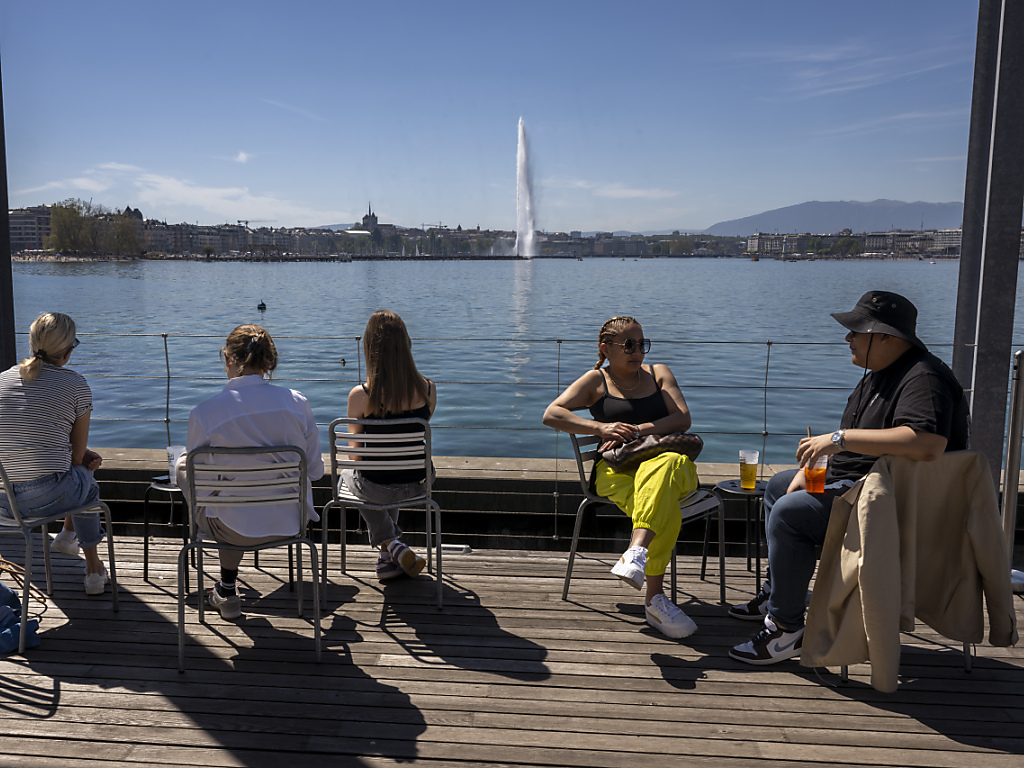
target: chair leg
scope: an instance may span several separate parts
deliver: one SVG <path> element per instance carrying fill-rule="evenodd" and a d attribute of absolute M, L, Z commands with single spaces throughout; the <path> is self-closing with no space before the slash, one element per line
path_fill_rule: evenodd
<path fill-rule="evenodd" d="M 204 623 L 205 596 L 204 592 L 203 575 L 204 568 L 203 561 L 203 548 L 201 544 L 195 547 L 197 566 L 198 618 L 200 624 Z"/>
<path fill-rule="evenodd" d="M 144 549 L 144 559 L 143 570 L 144 580 L 148 580 L 149 550 L 149 512 L 150 494 L 153 488 L 149 487 L 144 493 L 143 506 L 143 527 Z M 172 500 L 172 515 L 173 513 L 173 498 Z"/>
<path fill-rule="evenodd" d="M 316 549 L 312 542 L 309 540 L 311 572 L 313 580 L 313 591 L 314 613 L 313 617 L 314 629 L 315 659 L 316 663 L 320 663 L 321 659 L 321 612 L 320 593 L 322 585 L 317 582 L 318 565 Z"/>
<path fill-rule="evenodd" d="M 972 670 L 972 653 L 970 643 L 964 640 L 963 645 L 964 667 L 964 673 L 970 673 Z"/>
<path fill-rule="evenodd" d="M 567 600 L 568 593 L 581 527 L 583 513 L 588 503 L 586 498 L 581 503 L 578 509 L 570 551 L 567 564 L 567 568 L 563 586 L 562 601 Z"/>
<path fill-rule="evenodd" d="M 119 593 L 117 581 L 115 553 L 112 532 L 111 516 L 109 507 L 104 506 L 102 510 L 105 522 L 108 553 L 108 571 L 111 585 L 112 603 L 112 608 L 114 612 L 119 612 Z"/>
<path fill-rule="evenodd" d="M 340 561 L 342 574 L 347 573 L 347 551 L 346 547 L 347 531 L 347 522 L 348 506 L 342 506 L 340 516 L 341 516 L 340 537 Z"/>
<path fill-rule="evenodd" d="M 700 580 L 704 581 L 706 578 L 706 570 L 709 546 L 710 542 L 711 518 L 710 516 L 705 518 L 705 528 L 702 553 L 700 576 Z"/>
<path fill-rule="evenodd" d="M 435 575 L 437 599 L 437 608 L 439 611 L 443 610 L 443 581 L 442 558 L 441 516 L 440 507 L 434 503 L 433 507 L 436 518 L 436 523 L 434 532 L 437 563 L 436 573 Z M 427 546 L 427 551 L 430 552 L 430 542 L 428 537 Z M 430 514 L 429 507 L 427 512 L 428 518 Z"/>
<path fill-rule="evenodd" d="M 726 604 L 725 581 L 725 524 L 724 505 L 719 497 L 718 511 L 719 549 L 720 583 L 720 604 Z"/>
<path fill-rule="evenodd" d="M 185 651 L 184 647 L 185 629 L 185 596 L 187 588 L 186 584 L 188 567 L 189 553 L 194 551 L 191 546 L 187 545 L 179 552 L 178 560 L 178 673 L 185 673 Z"/>
<path fill-rule="evenodd" d="M 298 616 L 301 618 L 303 614 L 303 603 L 302 586 L 303 582 L 302 573 L 302 548 L 300 544 L 288 545 L 289 563 L 290 589 L 296 592 L 298 604 Z M 292 569 L 292 557 L 293 547 L 295 550 L 295 558 L 296 572 L 293 576 Z"/>
<path fill-rule="evenodd" d="M 32 565 L 32 555 L 33 545 L 30 531 L 23 531 L 26 544 L 26 550 L 24 563 L 23 588 L 21 622 L 19 640 L 19 654 L 24 655 L 27 634 L 28 614 L 30 595 L 30 589 Z M 45 548 L 48 544 L 44 529 L 43 534 Z"/>
<path fill-rule="evenodd" d="M 848 667 L 842 664 L 840 672 L 840 684 L 846 685 L 849 681 Z"/>
<path fill-rule="evenodd" d="M 48 523 L 40 528 L 46 579 L 47 594 L 52 597 L 53 593 L 51 557 L 50 546 L 49 548 L 50 541 L 48 535 Z"/>
<path fill-rule="evenodd" d="M 433 574 L 432 551 L 432 528 L 431 509 L 428 503 L 425 507 L 425 544 L 427 564 L 427 572 Z"/>
<path fill-rule="evenodd" d="M 294 555 L 293 551 L 296 545 L 290 545 L 287 547 L 288 551 L 289 582 L 289 590 L 295 592 L 295 570 Z M 299 569 L 301 572 L 301 562 L 299 565 Z"/>

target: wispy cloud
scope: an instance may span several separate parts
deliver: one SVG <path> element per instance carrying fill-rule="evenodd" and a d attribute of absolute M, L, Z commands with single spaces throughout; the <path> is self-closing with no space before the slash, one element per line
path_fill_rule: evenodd
<path fill-rule="evenodd" d="M 243 151 L 239 151 L 237 155 L 232 158 L 236 163 L 244 164 L 248 162 L 252 157 L 252 155 Z"/>
<path fill-rule="evenodd" d="M 765 97 L 769 99 L 800 100 L 873 88 L 889 83 L 909 79 L 971 60 L 974 50 L 964 39 L 929 40 L 916 48 L 909 48 L 910 41 L 894 54 L 889 48 L 879 52 L 876 44 L 855 40 L 833 45 L 791 46 L 742 52 L 738 57 L 787 70 L 780 80 L 784 85 L 774 94 Z"/>
<path fill-rule="evenodd" d="M 97 168 L 100 170 L 119 171 L 127 172 L 142 171 L 143 169 L 137 166 L 133 165 L 115 162 L 101 163 Z"/>
<path fill-rule="evenodd" d="M 847 123 L 835 128 L 818 131 L 815 135 L 827 137 L 869 133 L 898 129 L 912 128 L 917 129 L 940 123 L 944 124 L 954 121 L 961 121 L 969 116 L 969 111 L 964 107 L 942 109 L 909 111 L 856 122 Z"/>
<path fill-rule="evenodd" d="M 961 163 L 966 162 L 967 157 L 964 153 L 963 155 L 944 156 L 913 158 L 907 158 L 904 162 L 921 164 L 922 163 L 927 163 L 927 164 L 952 162 Z"/>
<path fill-rule="evenodd" d="M 309 119 L 324 122 L 326 118 L 302 108 L 270 99 L 264 98 L 260 99 L 265 103 L 278 108 Z"/>
<path fill-rule="evenodd" d="M 204 212 L 210 221 L 233 221 L 241 219 L 275 221 L 284 226 L 310 226 L 350 220 L 354 217 L 350 212 L 331 211 L 308 208 L 274 196 L 254 194 L 246 187 L 226 187 L 204 186 L 188 180 L 160 174 L 143 173 L 132 181 L 137 196 L 143 205 L 154 210 L 172 210 L 185 208 L 198 209 Z"/>
<path fill-rule="evenodd" d="M 664 199 L 679 195 L 677 191 L 653 188 L 645 189 L 632 187 L 618 182 L 606 183 L 583 180 L 545 179 L 540 182 L 541 186 L 554 189 L 567 189 L 588 191 L 596 197 L 612 199 Z"/>
<path fill-rule="evenodd" d="M 163 219 L 193 220 L 200 219 L 208 224 L 242 219 L 276 221 L 282 226 L 312 226 L 350 221 L 356 217 L 352 212 L 311 208 L 277 196 L 256 194 L 245 187 L 210 186 L 169 175 L 151 172 L 136 166 L 119 163 L 105 163 L 75 176 L 57 180 L 29 189 L 18 190 L 16 194 L 20 196 L 49 192 L 59 198 L 84 195 L 104 195 L 100 203 L 123 205 L 126 199 L 143 210 L 145 215 Z"/>

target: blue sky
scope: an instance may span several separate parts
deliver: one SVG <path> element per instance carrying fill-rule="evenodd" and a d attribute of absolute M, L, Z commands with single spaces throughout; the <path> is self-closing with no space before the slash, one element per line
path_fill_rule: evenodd
<path fill-rule="evenodd" d="M 11 207 L 51 203 L 77 196 L 111 207 L 138 206 L 147 218 L 215 224 L 243 219 L 278 227 L 355 222 L 371 203 L 381 222 L 515 229 L 517 121 L 523 116 L 530 138 L 538 227 L 547 231 L 704 229 L 716 222 L 810 200 L 962 201 L 963 197 L 978 1 L 926 0 L 835 2 L 644 2 L 514 2 L 190 2 L 31 2 L 0 0 L 0 43 Z"/>

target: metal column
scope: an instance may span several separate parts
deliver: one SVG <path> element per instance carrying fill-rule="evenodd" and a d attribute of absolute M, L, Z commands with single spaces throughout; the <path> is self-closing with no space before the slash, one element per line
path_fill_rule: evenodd
<path fill-rule="evenodd" d="M 1024 3 L 1011 0 L 980 0 L 978 33 L 967 170 L 958 298 L 954 339 L 953 369 L 964 386 L 971 391 L 972 447 L 986 455 L 995 474 L 1002 465 L 1006 393 L 1012 335 L 1024 189 L 1024 101 Z"/>
<path fill-rule="evenodd" d="M 1021 457 L 1022 437 L 1024 433 L 1024 368 L 1024 352 L 1018 350 L 1014 355 L 1011 393 L 1009 430 L 1001 507 L 1004 539 L 1009 563 L 1011 567 L 1011 581 L 1015 592 L 1024 592 L 1024 572 L 1012 568 L 1014 550 L 1020 462 Z"/>
<path fill-rule="evenodd" d="M 0 70 L 0 204 L 2 208 L 0 212 L 0 370 L 6 370 L 17 362 L 15 335 L 13 292 L 13 279 L 11 263 L 10 244 L 9 201 L 7 182 L 6 152 L 2 84 L 2 70 Z"/>

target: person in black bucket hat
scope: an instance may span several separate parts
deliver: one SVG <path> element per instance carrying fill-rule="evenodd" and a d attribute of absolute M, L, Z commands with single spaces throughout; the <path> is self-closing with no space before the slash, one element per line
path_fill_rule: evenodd
<path fill-rule="evenodd" d="M 852 311 L 846 312 L 831 313 L 832 317 L 849 330 L 865 334 L 887 334 L 909 342 L 927 352 L 926 346 L 916 336 L 917 309 L 909 300 L 898 294 L 886 291 L 869 291 L 862 296 Z"/>
<path fill-rule="evenodd" d="M 816 565 L 816 547 L 823 543 L 833 500 L 868 472 L 879 455 L 896 455 L 924 461 L 936 460 L 944 451 L 967 449 L 969 437 L 969 409 L 963 389 L 948 366 L 928 351 L 916 334 L 917 308 L 905 297 L 889 291 L 869 291 L 863 295 L 851 311 L 831 314 L 846 329 L 852 364 L 864 369 L 864 375 L 850 397 L 836 432 L 801 438 L 796 455 L 801 468 L 824 456 L 829 456 L 824 493 L 808 493 L 802 469 L 779 472 L 768 483 L 764 498 L 769 568 L 760 592 L 748 603 L 733 606 L 728 613 L 735 618 L 762 622 L 764 626 L 752 639 L 733 648 L 729 656 L 751 664 L 768 665 L 801 655 L 806 593 Z"/>

